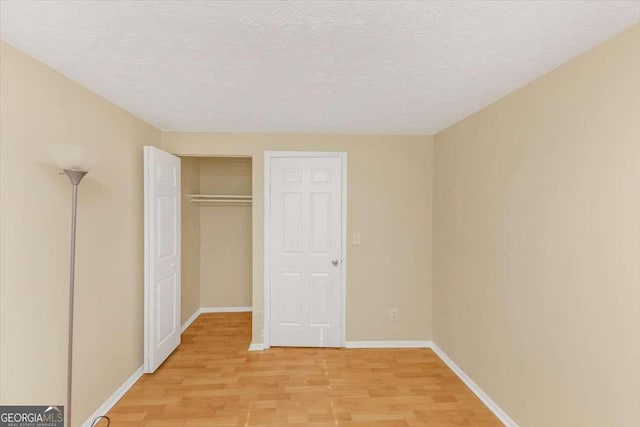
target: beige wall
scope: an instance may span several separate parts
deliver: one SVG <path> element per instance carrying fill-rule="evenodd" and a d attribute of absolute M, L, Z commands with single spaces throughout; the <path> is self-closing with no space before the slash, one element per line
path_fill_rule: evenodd
<path fill-rule="evenodd" d="M 202 205 L 201 210 L 201 227 L 202 231 L 201 246 L 201 283 L 200 306 L 205 308 L 224 307 L 252 307 L 252 246 L 251 207 L 235 205 L 231 206 L 211 205 Z"/>
<path fill-rule="evenodd" d="M 427 136 L 361 136 L 313 135 L 164 133 L 163 138 L 163 149 L 181 155 L 207 156 L 212 155 L 249 155 L 253 157 L 252 182 L 254 201 L 252 209 L 252 222 L 254 233 L 252 255 L 255 261 L 253 273 L 253 309 L 260 312 L 263 308 L 263 177 L 264 150 L 307 150 L 344 151 L 348 153 L 348 224 L 349 242 L 354 231 L 361 232 L 361 246 L 348 245 L 347 290 L 347 317 L 346 322 L 347 340 L 423 340 L 431 338 L 431 258 L 432 138 Z M 254 316 L 254 342 L 262 342 L 262 323 Z M 399 319 L 395 322 L 389 321 L 389 310 L 392 306 L 399 308 Z"/>
<path fill-rule="evenodd" d="M 49 143 L 68 143 L 91 147 L 99 152 L 99 161 L 79 187 L 75 328 L 73 425 L 80 425 L 143 363 L 143 145 L 160 145 L 160 132 L 10 46 L 0 41 L 0 389 L 0 404 L 64 404 L 66 397 L 66 363 L 70 203 L 71 186 L 66 176 L 60 175 L 46 152 Z"/>
<path fill-rule="evenodd" d="M 435 144 L 434 255 L 434 339 L 442 349 L 523 427 L 554 426 L 640 426 L 640 84 L 640 26 L 638 25 L 437 135 Z"/>
<path fill-rule="evenodd" d="M 181 228 L 182 232 L 181 251 L 182 256 L 181 271 L 181 320 L 183 324 L 200 308 L 200 253 L 201 233 L 199 205 L 191 202 L 187 195 L 200 193 L 200 173 L 199 162 L 197 158 L 183 157 L 181 161 L 182 221 Z"/>
<path fill-rule="evenodd" d="M 252 215 L 251 204 L 201 204 L 200 208 L 202 236 L 200 245 L 201 269 L 201 283 L 200 306 L 205 308 L 220 307 L 252 307 Z M 251 194 L 251 157 L 214 157 L 212 158 L 200 158 L 200 185 L 202 194 Z"/>

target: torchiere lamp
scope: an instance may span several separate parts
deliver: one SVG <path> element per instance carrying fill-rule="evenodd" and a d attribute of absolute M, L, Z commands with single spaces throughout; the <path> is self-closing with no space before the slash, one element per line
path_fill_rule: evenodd
<path fill-rule="evenodd" d="M 67 394 L 65 412 L 65 423 L 67 427 L 71 427 L 72 388 L 73 346 L 74 308 L 75 263 L 76 229 L 76 219 L 78 186 L 81 181 L 88 172 L 90 165 L 90 160 L 89 151 L 86 147 L 73 145 L 61 144 L 56 144 L 51 147 L 51 153 L 57 164 L 68 177 L 72 185 L 71 228 L 70 253 L 69 298 L 68 318 L 67 389 Z"/>

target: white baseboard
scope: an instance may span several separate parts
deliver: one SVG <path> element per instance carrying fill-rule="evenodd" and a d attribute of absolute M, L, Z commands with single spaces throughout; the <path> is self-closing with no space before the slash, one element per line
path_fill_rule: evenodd
<path fill-rule="evenodd" d="M 263 343 L 254 343 L 252 342 L 249 347 L 248 350 L 249 351 L 261 351 L 265 349 Z"/>
<path fill-rule="evenodd" d="M 252 307 L 201 307 L 200 309 L 200 313 L 217 313 L 238 312 L 250 312 L 252 311 Z"/>
<path fill-rule="evenodd" d="M 182 326 L 181 329 L 181 333 L 183 333 L 197 318 L 201 313 L 201 311 L 202 310 L 198 309 L 192 315 Z"/>
<path fill-rule="evenodd" d="M 95 411 L 82 425 L 82 427 L 90 427 L 96 418 L 102 415 L 106 415 L 109 411 L 124 395 L 136 382 L 143 374 L 143 366 L 141 366 Z"/>
<path fill-rule="evenodd" d="M 354 348 L 352 349 L 361 348 L 427 348 L 431 348 L 431 341 L 348 341 L 344 344 L 346 348 Z"/>
<path fill-rule="evenodd" d="M 431 343 L 431 348 L 440 358 L 467 386 L 496 416 L 506 427 L 518 427 L 517 423 L 490 398 L 469 376 L 434 343 Z"/>

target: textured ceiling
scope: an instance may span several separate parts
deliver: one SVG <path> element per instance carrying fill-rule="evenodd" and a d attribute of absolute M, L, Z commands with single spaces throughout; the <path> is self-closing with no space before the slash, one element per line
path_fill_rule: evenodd
<path fill-rule="evenodd" d="M 639 21 L 640 1 L 521 1 L 329 2 L 97 1 L 0 1 L 0 37 L 55 69 L 164 131 L 432 134 L 450 125 Z"/>

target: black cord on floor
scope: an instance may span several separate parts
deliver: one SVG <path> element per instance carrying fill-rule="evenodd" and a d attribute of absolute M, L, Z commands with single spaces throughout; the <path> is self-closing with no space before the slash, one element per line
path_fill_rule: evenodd
<path fill-rule="evenodd" d="M 109 427 L 110 425 L 110 418 L 107 416 L 99 416 L 97 417 L 96 417 L 91 425 L 91 427 L 95 427 L 100 420 L 102 419 L 106 419 L 107 421 L 107 423 L 105 427 Z"/>

